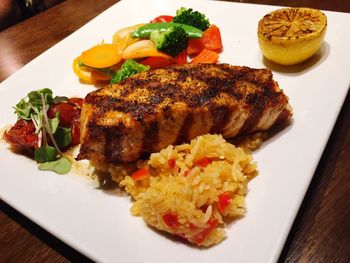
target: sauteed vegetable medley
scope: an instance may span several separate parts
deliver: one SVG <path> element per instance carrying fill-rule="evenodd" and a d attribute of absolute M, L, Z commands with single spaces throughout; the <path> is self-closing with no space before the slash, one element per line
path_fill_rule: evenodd
<path fill-rule="evenodd" d="M 153 68 L 159 68 L 168 66 L 174 64 L 182 65 L 188 63 L 214 63 L 218 61 L 219 54 L 223 49 L 220 30 L 216 25 L 210 23 L 208 18 L 203 14 L 190 8 L 182 7 L 176 11 L 176 16 L 165 15 L 161 15 L 155 18 L 148 23 L 135 25 L 118 30 L 113 36 L 112 43 L 102 43 L 82 52 L 73 62 L 73 69 L 75 73 L 81 81 L 90 84 L 104 82 L 116 83 L 134 74 Z"/>

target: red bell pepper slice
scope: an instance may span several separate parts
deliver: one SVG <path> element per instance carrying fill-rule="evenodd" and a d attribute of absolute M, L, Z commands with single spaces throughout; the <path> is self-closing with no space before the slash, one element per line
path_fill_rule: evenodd
<path fill-rule="evenodd" d="M 203 49 L 206 49 L 217 52 L 221 52 L 223 47 L 222 42 L 220 30 L 217 26 L 213 25 L 211 25 L 207 30 L 203 32 L 203 36 L 200 38 L 193 38 L 189 39 L 187 49 L 187 53 L 191 55 L 200 53 Z"/>
<path fill-rule="evenodd" d="M 174 60 L 177 65 L 182 65 L 187 64 L 187 52 L 188 51 L 184 50 L 183 51 L 178 54 L 178 55 L 174 57 Z"/>
<path fill-rule="evenodd" d="M 172 59 L 171 58 L 157 57 L 149 57 L 141 61 L 140 64 L 147 65 L 154 69 L 159 68 L 165 67 L 173 64 L 182 65 L 187 64 L 187 52 L 188 51 L 184 50 L 181 52 L 176 56 Z"/>
<path fill-rule="evenodd" d="M 218 61 L 219 55 L 217 52 L 206 49 L 203 49 L 198 55 L 191 60 L 190 64 L 205 63 L 215 63 Z"/>
<path fill-rule="evenodd" d="M 140 62 L 140 64 L 147 65 L 154 69 L 159 68 L 165 67 L 170 65 L 174 64 L 174 60 L 169 58 L 159 57 L 148 57 Z"/>
<path fill-rule="evenodd" d="M 172 22 L 173 20 L 173 16 L 167 15 L 161 15 L 157 17 L 150 21 L 151 23 L 166 22 Z"/>
<path fill-rule="evenodd" d="M 91 77 L 95 82 L 106 81 L 110 81 L 111 77 L 101 72 L 96 70 L 92 70 L 91 73 Z"/>

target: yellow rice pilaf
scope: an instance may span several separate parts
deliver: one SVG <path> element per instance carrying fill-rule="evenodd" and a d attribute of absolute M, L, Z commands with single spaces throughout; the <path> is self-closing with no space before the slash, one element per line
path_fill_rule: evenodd
<path fill-rule="evenodd" d="M 108 168 L 112 175 L 135 201 L 132 206 L 131 211 L 133 215 L 140 216 L 149 224 L 158 229 L 178 236 L 185 239 L 194 244 L 201 246 L 210 246 L 218 243 L 225 238 L 225 219 L 242 216 L 245 212 L 244 198 L 247 192 L 247 182 L 257 175 L 256 163 L 252 159 L 249 150 L 237 147 L 225 141 L 221 135 L 212 135 L 208 134 L 197 137 L 189 143 L 176 146 L 171 145 L 157 153 L 152 154 L 148 160 L 136 163 L 139 170 L 131 174 L 118 167 Z"/>

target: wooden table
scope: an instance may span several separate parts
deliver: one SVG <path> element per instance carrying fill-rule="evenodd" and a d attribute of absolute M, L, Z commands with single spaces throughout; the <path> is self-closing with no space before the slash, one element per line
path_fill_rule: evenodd
<path fill-rule="evenodd" d="M 324 152 L 306 196 L 281 254 L 280 261 L 297 262 L 350 262 L 350 116 L 350 95 L 348 94 L 334 129 Z M 12 27 L 0 33 L 0 82 L 8 77 L 34 58 L 73 32 L 110 6 L 117 2 L 117 0 L 103 0 L 99 1 L 89 0 L 68 0 L 51 9 Z M 1 207 L 0 218 L 0 262 L 50 262 L 89 261 L 87 258 L 57 239 L 0 200 Z M 305 6 L 334 11 L 350 12 L 350 1 L 338 0 L 302 0 L 298 1 L 288 0 L 258 0 L 254 1 L 235 1 L 240 2 L 292 6 Z M 50 27 L 46 26 L 50 23 Z"/>

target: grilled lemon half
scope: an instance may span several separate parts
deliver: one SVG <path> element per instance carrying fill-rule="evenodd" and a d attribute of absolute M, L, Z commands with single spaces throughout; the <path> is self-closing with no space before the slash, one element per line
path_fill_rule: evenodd
<path fill-rule="evenodd" d="M 265 57 L 279 64 L 286 65 L 291 65 L 299 63 L 306 60 L 316 53 L 322 44 L 324 39 L 327 27 L 327 19 L 324 13 L 317 9 L 305 8 L 283 8 L 274 11 L 264 16 L 260 21 L 258 27 L 258 38 L 260 49 Z"/>

